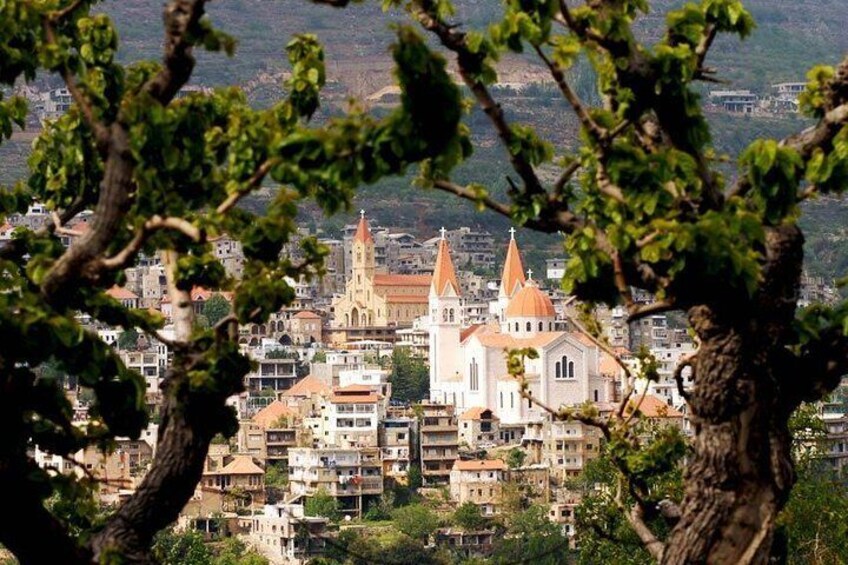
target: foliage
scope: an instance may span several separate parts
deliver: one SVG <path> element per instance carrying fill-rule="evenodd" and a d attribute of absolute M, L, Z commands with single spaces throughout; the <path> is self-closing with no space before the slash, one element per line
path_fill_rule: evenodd
<path fill-rule="evenodd" d="M 379 498 L 376 502 L 373 500 L 364 516 L 364 518 L 369 521 L 377 521 L 390 520 L 395 506 L 396 498 L 393 490 L 386 490 Z"/>
<path fill-rule="evenodd" d="M 833 479 L 831 471 L 818 469 L 810 466 L 801 469 L 798 481 L 787 504 L 780 517 L 779 524 L 783 534 L 787 540 L 787 564 L 818 564 L 843 563 L 848 561 L 848 525 L 844 518 L 848 512 L 848 494 L 844 483 Z"/>
<path fill-rule="evenodd" d="M 476 531 L 485 528 L 489 524 L 489 520 L 483 516 L 479 506 L 469 501 L 464 503 L 457 508 L 452 517 L 452 522 L 459 527 L 467 531 Z"/>
<path fill-rule="evenodd" d="M 496 564 L 505 564 L 522 562 L 530 562 L 545 565 L 552 565 L 562 563 L 569 551 L 568 538 L 564 535 L 559 527 L 548 519 L 546 509 L 540 506 L 532 506 L 526 510 L 516 515 L 511 521 L 510 525 L 504 535 L 497 539 L 491 561 Z"/>
<path fill-rule="evenodd" d="M 120 333 L 118 337 L 117 346 L 119 349 L 128 350 L 134 350 L 136 349 L 139 336 L 138 332 L 133 327 Z"/>
<path fill-rule="evenodd" d="M 157 560 L 165 565 L 209 565 L 212 561 L 212 552 L 205 543 L 201 533 L 190 529 L 179 533 L 170 529 L 161 531 L 157 536 L 153 548 L 153 554 Z"/>
<path fill-rule="evenodd" d="M 421 504 L 413 504 L 395 509 L 392 513 L 392 519 L 396 528 L 411 538 L 426 542 L 430 535 L 439 527 L 440 521 L 439 517 L 429 508 Z"/>
<path fill-rule="evenodd" d="M 379 533 L 363 534 L 353 530 L 342 530 L 336 542 L 329 544 L 329 549 L 320 563 L 325 563 L 357 565 L 371 565 L 375 563 L 395 564 L 418 563 L 425 565 L 447 565 L 448 561 L 418 540 L 412 538 L 402 533 L 391 531 Z"/>
<path fill-rule="evenodd" d="M 514 469 L 523 466 L 527 454 L 520 448 L 515 447 L 510 450 L 507 455 L 506 462 L 510 469 Z"/>
<path fill-rule="evenodd" d="M 392 359 L 390 381 L 392 385 L 392 399 L 406 402 L 416 402 L 429 397 L 429 371 L 425 363 L 421 360 L 413 357 L 405 349 L 395 348 L 392 354 Z"/>
<path fill-rule="evenodd" d="M 282 488 L 288 486 L 288 474 L 285 468 L 280 465 L 269 463 L 265 469 L 265 483 L 266 487 Z"/>
<path fill-rule="evenodd" d="M 322 488 L 318 490 L 315 494 L 307 498 L 304 509 L 306 516 L 326 517 L 334 522 L 339 521 L 342 516 L 338 500 L 330 494 L 327 490 Z"/>
<path fill-rule="evenodd" d="M 225 539 L 221 547 L 217 550 L 211 565 L 268 565 L 269 561 L 255 550 L 248 551 L 247 546 L 239 539 L 235 537 L 230 537 Z"/>
<path fill-rule="evenodd" d="M 220 294 L 215 292 L 203 306 L 202 312 L 208 321 L 210 326 L 214 326 L 222 319 L 230 313 L 230 303 Z"/>

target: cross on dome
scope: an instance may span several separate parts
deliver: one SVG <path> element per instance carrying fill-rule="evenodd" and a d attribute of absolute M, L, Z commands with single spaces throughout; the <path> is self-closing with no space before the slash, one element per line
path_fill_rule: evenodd
<path fill-rule="evenodd" d="M 446 233 L 447 231 L 445 227 L 443 227 L 439 230 L 440 232 L 442 241 L 446 239 Z"/>
<path fill-rule="evenodd" d="M 511 240 L 514 240 L 515 238 L 516 229 L 513 227 L 512 226 L 509 230 L 510 236 L 511 236 Z"/>
<path fill-rule="evenodd" d="M 360 211 L 360 215 L 364 220 L 365 215 L 365 211 L 366 210 L 362 209 Z"/>

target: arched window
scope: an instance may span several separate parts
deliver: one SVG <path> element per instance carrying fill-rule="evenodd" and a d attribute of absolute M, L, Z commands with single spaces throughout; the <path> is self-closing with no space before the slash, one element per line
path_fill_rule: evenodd
<path fill-rule="evenodd" d="M 446 309 L 444 309 L 442 313 L 442 320 L 443 322 L 447 322 L 448 320 L 448 310 Z"/>
<path fill-rule="evenodd" d="M 575 378 L 574 371 L 574 362 L 569 360 L 568 365 L 568 378 L 571 379 Z"/>
<path fill-rule="evenodd" d="M 455 315 L 454 310 L 455 309 L 450 309 L 449 312 L 449 322 L 454 322 Z"/>
<path fill-rule="evenodd" d="M 594 401 L 597 402 L 599 401 L 599 392 L 596 388 L 594 391 Z"/>
<path fill-rule="evenodd" d="M 526 331 L 528 332 L 532 331 L 532 325 L 530 321 L 526 322 Z"/>
<path fill-rule="evenodd" d="M 503 408 L 504 405 L 503 400 L 503 393 L 502 390 L 499 394 L 500 408 Z"/>
<path fill-rule="evenodd" d="M 543 331 L 544 325 L 543 327 L 543 322 L 539 322 L 538 327 L 538 331 Z"/>
<path fill-rule="evenodd" d="M 510 408 L 514 408 L 514 393 L 512 392 L 510 392 Z"/>
<path fill-rule="evenodd" d="M 517 321 L 514 326 L 515 330 L 515 332 L 518 332 L 519 330 L 519 324 Z"/>
<path fill-rule="evenodd" d="M 557 379 L 561 379 L 562 377 L 562 369 L 561 362 L 557 361 L 555 364 L 555 378 Z"/>
<path fill-rule="evenodd" d="M 477 363 L 475 358 L 472 358 L 471 362 L 469 366 L 469 370 L 470 390 L 475 392 L 479 390 L 479 367 Z"/>

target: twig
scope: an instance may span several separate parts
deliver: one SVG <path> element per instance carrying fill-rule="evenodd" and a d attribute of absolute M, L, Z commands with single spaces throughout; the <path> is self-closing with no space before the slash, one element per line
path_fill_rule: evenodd
<path fill-rule="evenodd" d="M 93 132 L 98 149 L 101 154 L 105 153 L 110 137 L 109 129 L 95 117 L 93 107 L 85 95 L 80 89 L 73 74 L 64 60 L 59 69 L 59 73 L 74 101 L 82 114 L 84 120 Z M 50 13 L 45 15 L 42 21 L 46 39 L 48 44 L 57 45 L 54 24 L 59 18 L 55 18 Z M 75 9 L 76 5 L 68 8 Z"/>
<path fill-rule="evenodd" d="M 231 209 L 246 195 L 252 190 L 258 187 L 273 167 L 280 163 L 280 158 L 271 158 L 263 162 L 247 182 L 235 192 L 232 193 L 217 207 L 216 212 L 222 215 Z"/>
<path fill-rule="evenodd" d="M 594 138 L 600 142 L 605 141 L 608 137 L 608 131 L 597 124 L 591 116 L 575 92 L 568 83 L 561 67 L 547 56 L 539 45 L 532 45 L 538 56 L 547 66 L 552 77 L 559 88 L 563 96 L 571 106 L 583 126 Z"/>
<path fill-rule="evenodd" d="M 706 69 L 704 69 L 703 65 L 710 48 L 717 34 L 717 26 L 711 23 L 706 25 L 705 33 L 695 50 L 696 59 L 695 72 L 696 78 L 703 80 L 708 80 Z"/>
<path fill-rule="evenodd" d="M 444 47 L 456 53 L 460 75 L 493 125 L 503 145 L 508 148 L 513 144 L 514 136 L 501 107 L 494 99 L 486 85 L 475 77 L 468 67 L 468 63 L 477 59 L 479 55 L 470 51 L 467 46 L 465 34 L 457 31 L 438 18 L 433 0 L 417 0 L 415 14 L 422 26 L 436 35 Z M 522 180 L 526 192 L 532 195 L 545 193 L 544 188 L 532 166 L 520 153 L 509 151 L 509 158 L 513 168 Z"/>
<path fill-rule="evenodd" d="M 51 22 L 58 22 L 63 19 L 69 15 L 74 11 L 82 4 L 82 0 L 76 0 L 64 8 L 48 13 L 47 15 Z"/>
<path fill-rule="evenodd" d="M 581 168 L 581 164 L 579 160 L 575 159 L 571 164 L 566 167 L 554 185 L 553 189 L 555 194 L 560 194 L 576 172 Z"/>
<path fill-rule="evenodd" d="M 675 303 L 673 299 L 670 298 L 666 300 L 654 302 L 649 304 L 641 305 L 635 305 L 629 309 L 628 323 L 633 322 L 648 316 L 669 311 L 676 309 Z"/>
<path fill-rule="evenodd" d="M 611 259 L 612 258 L 614 273 L 614 281 L 619 292 L 626 305 L 629 309 L 634 303 L 632 292 L 630 287 L 627 283 L 624 273 L 620 254 L 617 250 L 612 253 Z"/>
<path fill-rule="evenodd" d="M 120 251 L 112 257 L 101 260 L 102 268 L 113 269 L 122 268 L 134 259 L 152 233 L 159 230 L 168 229 L 179 231 L 195 242 L 201 242 L 204 237 L 203 231 L 199 229 L 188 221 L 182 218 L 172 217 L 163 218 L 156 215 L 146 221 L 136 233 L 132 240 Z"/>
<path fill-rule="evenodd" d="M 564 316 L 566 320 L 577 328 L 579 332 L 584 334 L 589 339 L 598 347 L 613 358 L 617 364 L 621 367 L 628 379 L 633 378 L 629 368 L 619 356 L 606 344 L 593 335 L 581 324 L 571 316 L 564 312 Z"/>

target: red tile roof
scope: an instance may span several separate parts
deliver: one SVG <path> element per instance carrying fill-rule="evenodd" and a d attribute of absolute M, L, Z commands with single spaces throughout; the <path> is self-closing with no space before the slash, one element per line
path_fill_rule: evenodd
<path fill-rule="evenodd" d="M 448 243 L 446 239 L 440 239 L 439 242 L 437 255 L 432 282 L 433 287 L 437 296 L 442 296 L 446 293 L 448 288 L 452 288 L 454 293 L 459 297 L 460 289 L 451 258 Z"/>
<path fill-rule="evenodd" d="M 511 238 L 505 260 L 501 283 L 501 287 L 505 292 L 507 296 L 512 296 L 516 291 L 517 286 L 523 286 L 526 281 L 524 272 L 517 244 L 514 238 Z"/>
<path fill-rule="evenodd" d="M 315 394 L 323 394 L 331 392 L 331 387 L 326 384 L 315 376 L 308 375 L 294 385 L 289 389 L 282 393 L 282 396 L 291 397 L 309 397 Z"/>
<path fill-rule="evenodd" d="M 635 395 L 630 401 L 625 409 L 625 414 L 631 414 L 638 404 L 638 412 L 643 416 L 647 418 L 683 418 L 683 414 L 659 398 L 650 394 L 646 394 L 639 405 L 639 397 Z"/>
<path fill-rule="evenodd" d="M 459 420 L 477 420 L 482 419 L 483 413 L 487 410 L 490 412 L 492 420 L 500 420 L 490 409 L 483 407 L 472 407 L 459 416 Z"/>
<path fill-rule="evenodd" d="M 424 295 L 387 295 L 386 298 L 387 302 L 397 304 L 411 303 L 412 304 L 428 303 L 428 296 Z"/>
<path fill-rule="evenodd" d="M 118 286 L 114 286 L 109 289 L 106 292 L 107 295 L 118 300 L 133 299 L 137 299 L 138 295 L 127 289 L 123 287 Z"/>
<path fill-rule="evenodd" d="M 496 470 L 505 471 L 508 467 L 503 461 L 499 459 L 493 460 L 467 460 L 469 461 L 457 460 L 454 463 L 453 468 L 462 471 L 475 471 Z"/>
<path fill-rule="evenodd" d="M 376 274 L 374 277 L 374 282 L 375 286 L 420 286 L 429 287 L 431 283 L 432 277 L 429 275 L 408 275 L 386 274 Z"/>
<path fill-rule="evenodd" d="M 365 219 L 364 212 L 361 217 L 354 236 L 354 240 L 358 241 L 367 242 L 373 242 L 373 238 L 371 233 L 366 219 Z"/>
<path fill-rule="evenodd" d="M 298 319 L 320 319 L 319 315 L 313 312 L 309 311 L 302 311 L 294 315 L 293 318 Z"/>
<path fill-rule="evenodd" d="M 265 428 L 268 428 L 275 424 L 281 417 L 293 418 L 295 416 L 295 412 L 290 408 L 278 400 L 276 400 L 258 412 L 253 416 L 252 421 L 260 425 Z"/>

